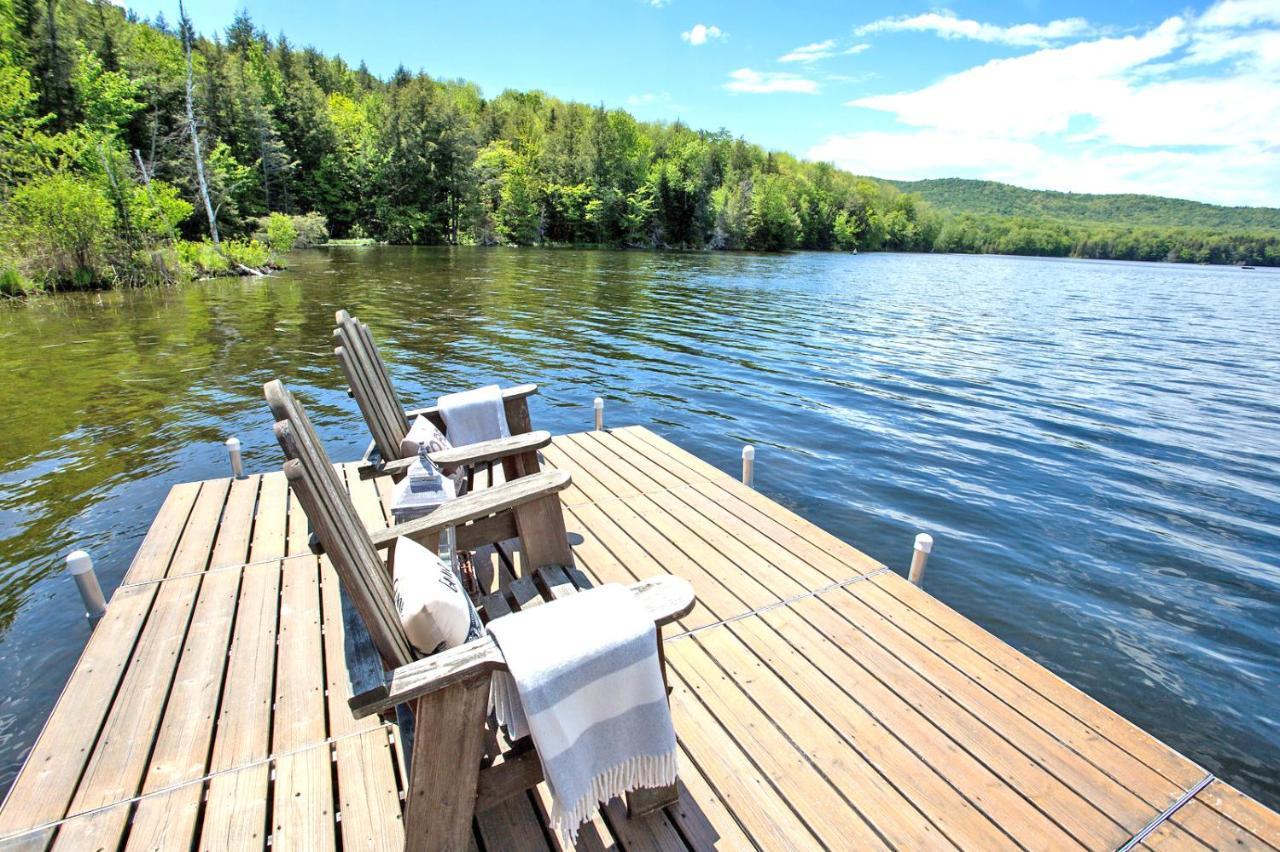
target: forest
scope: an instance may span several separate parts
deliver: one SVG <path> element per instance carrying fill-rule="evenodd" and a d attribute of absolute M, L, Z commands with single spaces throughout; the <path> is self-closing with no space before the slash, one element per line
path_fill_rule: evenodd
<path fill-rule="evenodd" d="M 599 245 L 675 249 L 960 251 L 1280 265 L 1280 231 L 1137 226 L 1070 222 L 942 211 L 884 181 L 763 149 L 725 131 L 694 130 L 683 123 L 640 122 L 626 111 L 559 100 L 541 92 L 508 90 L 488 99 L 475 84 L 398 69 L 389 79 L 258 29 L 246 12 L 212 37 L 197 34 L 179 5 L 176 23 L 141 20 L 105 0 L 0 0 L 0 292 L 12 295 L 42 289 L 159 284 L 218 274 L 251 274 L 275 266 L 287 250 L 338 238 L 409 244 Z"/>
<path fill-rule="evenodd" d="M 916 194 L 941 213 L 965 213 L 1020 218 L 1172 228 L 1196 228 L 1208 230 L 1261 231 L 1280 231 L 1280 208 L 1221 206 L 1183 199 L 1133 194 L 1095 194 L 1028 189 L 994 181 L 952 178 L 912 181 L 891 181 L 899 190 Z"/>

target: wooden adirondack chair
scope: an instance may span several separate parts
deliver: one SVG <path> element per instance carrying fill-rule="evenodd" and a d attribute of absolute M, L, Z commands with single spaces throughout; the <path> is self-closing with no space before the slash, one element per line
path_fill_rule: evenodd
<path fill-rule="evenodd" d="M 379 354 L 367 325 L 354 318 L 344 309 L 335 313 L 335 353 L 372 436 L 372 440 L 361 464 L 361 478 L 383 475 L 398 475 L 412 463 L 413 458 L 402 458 L 401 443 L 416 416 L 425 416 L 447 435 L 447 427 L 435 406 L 406 411 L 395 392 L 385 365 Z M 503 390 L 504 409 L 511 437 L 455 450 L 485 455 L 502 461 L 503 479 L 509 480 L 538 471 L 537 451 L 551 439 L 547 432 L 533 432 L 526 399 L 538 390 L 535 384 L 523 384 Z"/>
<path fill-rule="evenodd" d="M 352 676 L 351 710 L 357 718 L 410 707 L 413 714 L 401 714 L 401 741 L 409 757 L 405 815 L 406 849 L 467 849 L 473 817 L 542 781 L 541 763 L 527 740 L 502 748 L 500 735 L 489 726 L 487 708 L 490 674 L 504 666 L 501 652 L 489 636 L 420 660 L 404 634 L 395 607 L 389 573 L 379 552 L 390 548 L 401 535 L 435 548 L 442 529 L 455 527 L 457 546 L 464 549 L 519 536 L 528 572 L 481 602 L 485 620 L 575 592 L 590 585 L 573 564 L 558 495 L 571 481 L 564 471 L 540 472 L 473 493 L 445 504 L 427 517 L 374 533 L 367 531 L 300 405 L 279 381 L 266 384 L 265 394 L 277 419 L 274 430 L 287 458 L 283 471 L 309 519 L 317 541 L 313 548 L 328 556 L 342 584 L 349 671 Z M 659 627 L 685 616 L 695 604 L 691 586 L 679 577 L 661 576 L 629 587 Z M 647 813 L 677 801 L 676 787 L 632 793 L 627 799 L 632 815 Z"/>

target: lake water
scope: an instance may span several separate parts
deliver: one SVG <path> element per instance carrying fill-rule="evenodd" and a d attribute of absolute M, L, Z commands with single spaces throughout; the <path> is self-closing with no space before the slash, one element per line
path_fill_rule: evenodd
<path fill-rule="evenodd" d="M 593 396 L 604 396 L 611 425 L 642 423 L 726 471 L 737 472 L 743 442 L 757 444 L 757 488 L 879 559 L 905 571 L 915 531 L 929 530 L 937 539 L 927 590 L 1217 774 L 1277 807 L 1280 798 L 1280 274 L 1260 270 L 959 256 L 793 254 L 785 256 L 477 249 L 337 248 L 297 253 L 289 271 L 268 279 L 221 281 L 168 290 L 60 296 L 0 310 L 0 684 L 0 792 L 8 788 L 89 635 L 74 586 L 60 571 L 69 549 L 90 549 L 109 595 L 173 483 L 228 474 L 224 438 L 239 435 L 249 471 L 277 469 L 281 460 L 259 386 L 278 375 L 304 397 L 334 458 L 358 457 L 367 439 L 353 402 L 346 397 L 329 341 L 334 309 L 343 306 L 370 323 L 407 402 L 430 401 L 443 390 L 485 382 L 535 381 L 534 422 L 557 433 L 591 428 Z"/>

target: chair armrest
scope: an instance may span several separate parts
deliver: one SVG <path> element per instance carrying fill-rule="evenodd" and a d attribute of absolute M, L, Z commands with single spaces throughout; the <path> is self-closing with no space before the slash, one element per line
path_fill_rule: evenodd
<path fill-rule="evenodd" d="M 509 437 L 457 447 L 429 454 L 431 461 L 448 473 L 457 468 L 483 462 L 491 462 L 539 450 L 551 444 L 552 437 L 548 431 L 538 431 L 514 435 Z M 371 479 L 388 475 L 397 475 L 406 471 L 416 461 L 416 456 L 386 461 L 373 457 L 376 452 L 371 446 L 360 463 L 359 471 L 361 479 Z"/>
<path fill-rule="evenodd" d="M 376 459 L 363 459 L 357 470 L 361 480 L 368 480 L 390 475 L 395 476 L 407 471 L 418 456 L 411 456 L 406 458 L 383 461 L 380 457 Z"/>
<path fill-rule="evenodd" d="M 357 471 L 361 480 L 368 480 L 387 475 L 395 475 L 407 468 L 412 459 L 406 460 L 384 460 L 377 448 L 376 441 L 371 440 L 358 463 Z"/>
<path fill-rule="evenodd" d="M 536 393 L 538 389 L 538 385 L 531 383 L 526 383 L 502 389 L 503 403 L 526 398 Z M 430 416 L 438 414 L 438 406 L 433 405 L 405 411 L 407 421 L 411 423 L 417 416 Z"/>
<path fill-rule="evenodd" d="M 384 549 L 390 546 L 396 538 L 403 536 L 413 539 L 431 537 L 449 527 L 459 526 L 557 493 L 567 488 L 571 480 L 567 471 L 553 470 L 526 476 L 449 501 L 441 505 L 425 517 L 371 533 L 372 542 L 376 548 Z"/>
<path fill-rule="evenodd" d="M 505 662 L 500 649 L 489 635 L 401 667 L 392 671 L 385 686 L 370 690 L 350 699 L 349 704 L 355 717 L 360 718 L 384 711 L 466 680 L 505 668 Z M 670 575 L 662 575 L 632 584 L 628 587 L 646 613 L 652 617 L 657 628 L 675 621 L 689 613 L 695 602 L 692 586 L 682 578 Z"/>
<path fill-rule="evenodd" d="M 515 435 L 508 437 L 461 446 L 429 454 L 430 461 L 447 470 L 480 462 L 496 461 L 508 457 L 521 455 L 544 448 L 551 443 L 552 437 L 548 431 L 537 431 Z"/>

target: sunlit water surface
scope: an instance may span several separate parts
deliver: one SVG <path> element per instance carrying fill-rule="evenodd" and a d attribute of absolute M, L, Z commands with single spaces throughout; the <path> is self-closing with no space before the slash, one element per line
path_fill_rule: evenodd
<path fill-rule="evenodd" d="M 610 424 L 643 424 L 726 471 L 737 472 L 743 442 L 757 444 L 759 489 L 900 571 L 918 529 L 937 537 L 927 590 L 1214 772 L 1280 806 L 1280 362 L 1280 274 L 1236 269 L 954 256 L 796 254 L 784 256 L 514 250 L 373 248 L 316 250 L 295 255 L 291 270 L 268 279 L 213 282 L 169 290 L 62 296 L 0 310 L 0 419 L 0 790 L 7 789 L 76 661 L 89 631 L 62 556 L 77 546 L 91 551 L 110 595 L 171 484 L 227 474 L 224 438 L 239 435 L 249 471 L 277 470 L 281 460 L 259 386 L 281 376 L 306 399 L 334 458 L 355 458 L 368 440 L 353 403 L 346 397 L 330 344 L 333 311 L 343 306 L 370 323 L 407 402 L 430 401 L 441 391 L 484 382 L 536 381 L 535 425 L 558 433 L 590 428 L 592 397 L 604 396 Z"/>

